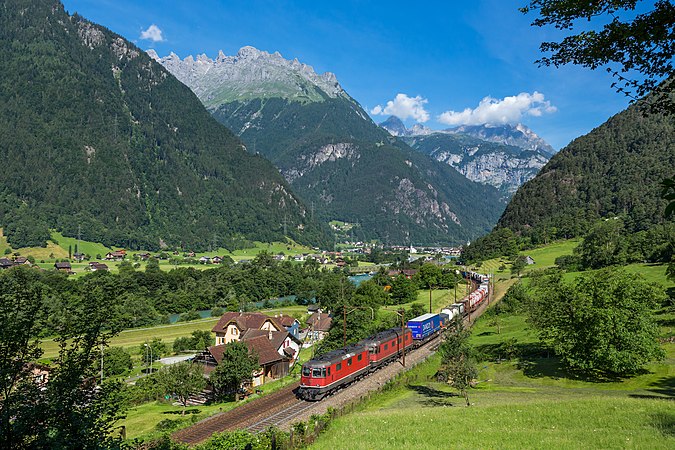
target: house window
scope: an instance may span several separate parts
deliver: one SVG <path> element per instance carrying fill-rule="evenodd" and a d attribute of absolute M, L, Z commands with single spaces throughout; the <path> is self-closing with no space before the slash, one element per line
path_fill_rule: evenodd
<path fill-rule="evenodd" d="M 340 364 L 339 362 L 336 366 L 336 372 L 341 370 L 342 366 L 341 362 Z"/>

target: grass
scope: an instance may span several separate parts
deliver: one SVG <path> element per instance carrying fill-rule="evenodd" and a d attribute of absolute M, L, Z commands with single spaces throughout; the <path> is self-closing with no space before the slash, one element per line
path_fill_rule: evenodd
<path fill-rule="evenodd" d="M 565 449 L 592 448 L 634 448 L 669 449 L 675 445 L 673 425 L 672 402 L 665 400 L 651 400 L 595 396 L 560 399 L 553 396 L 537 395 L 527 392 L 514 392 L 505 397 L 502 393 L 482 392 L 473 395 L 473 399 L 479 406 L 469 408 L 455 407 L 462 402 L 444 391 L 434 390 L 420 391 L 424 393 L 413 393 L 388 407 L 360 412 L 336 420 L 327 432 L 311 449 L 361 449 L 394 448 L 434 449 L 443 448 L 542 448 Z"/>
<path fill-rule="evenodd" d="M 573 254 L 573 250 L 577 247 L 581 240 L 577 239 L 568 240 L 555 242 L 545 246 L 520 252 L 521 255 L 526 256 L 531 256 L 535 263 L 527 267 L 527 270 L 532 270 L 545 268 L 555 266 L 555 259 L 561 256 Z"/>
<path fill-rule="evenodd" d="M 65 252 L 65 256 L 61 256 L 67 258 L 69 245 L 74 255 L 76 246 L 79 253 L 88 254 L 95 260 L 96 255 L 101 255 L 102 258 L 109 252 L 115 250 L 100 243 L 96 243 L 85 241 L 80 241 L 76 238 L 64 237 L 61 233 L 53 231 L 51 235 L 53 242 L 58 242 L 59 247 Z"/>
<path fill-rule="evenodd" d="M 183 406 L 174 406 L 169 403 L 155 401 L 131 408 L 127 411 L 126 418 L 118 422 L 115 426 L 125 426 L 128 439 L 134 439 L 140 437 L 151 437 L 156 434 L 160 434 L 156 427 L 158 423 L 165 419 L 180 420 Z M 231 409 L 228 403 L 217 404 L 186 408 L 186 420 L 193 423 L 223 410 Z"/>

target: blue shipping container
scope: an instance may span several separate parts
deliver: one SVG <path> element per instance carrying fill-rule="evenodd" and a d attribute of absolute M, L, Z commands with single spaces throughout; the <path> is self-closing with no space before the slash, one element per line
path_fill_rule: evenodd
<path fill-rule="evenodd" d="M 439 314 L 432 314 L 428 313 L 408 321 L 407 326 L 412 332 L 412 338 L 415 340 L 419 340 L 424 339 L 440 329 L 441 319 Z"/>

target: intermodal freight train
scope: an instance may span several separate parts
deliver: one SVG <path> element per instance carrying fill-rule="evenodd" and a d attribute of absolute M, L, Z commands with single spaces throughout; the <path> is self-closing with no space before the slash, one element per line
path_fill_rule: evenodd
<path fill-rule="evenodd" d="M 476 310 L 488 297 L 489 281 L 486 276 L 472 272 L 462 274 L 479 286 L 461 301 L 442 309 L 440 314 L 427 314 L 408 320 L 406 329 L 393 328 L 378 333 L 348 347 L 332 351 L 311 360 L 302 365 L 301 383 L 296 395 L 305 400 L 317 401 L 345 386 L 350 384 L 398 358 L 408 349 L 415 349 L 438 336 L 442 330 L 448 327 L 456 316 L 462 317 Z"/>

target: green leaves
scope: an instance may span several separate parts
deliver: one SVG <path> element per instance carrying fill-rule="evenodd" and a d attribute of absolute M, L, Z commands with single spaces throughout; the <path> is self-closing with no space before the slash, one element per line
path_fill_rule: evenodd
<path fill-rule="evenodd" d="M 258 356 L 254 354 L 250 354 L 246 345 L 237 341 L 233 341 L 226 345 L 223 354 L 222 360 L 210 376 L 210 381 L 214 388 L 216 395 L 221 398 L 233 393 L 238 400 L 238 390 L 243 382 L 252 379 L 253 372 L 259 369 Z"/>
<path fill-rule="evenodd" d="M 663 352 L 658 343 L 658 330 L 653 317 L 653 311 L 664 298 L 664 294 L 637 275 L 630 274 L 621 269 L 605 269 L 579 279 L 574 284 L 565 282 L 559 275 L 538 280 L 536 285 L 533 306 L 529 320 L 537 329 L 541 340 L 552 347 L 570 369 L 598 377 L 613 376 L 629 376 L 637 372 L 648 362 L 663 357 Z"/>

